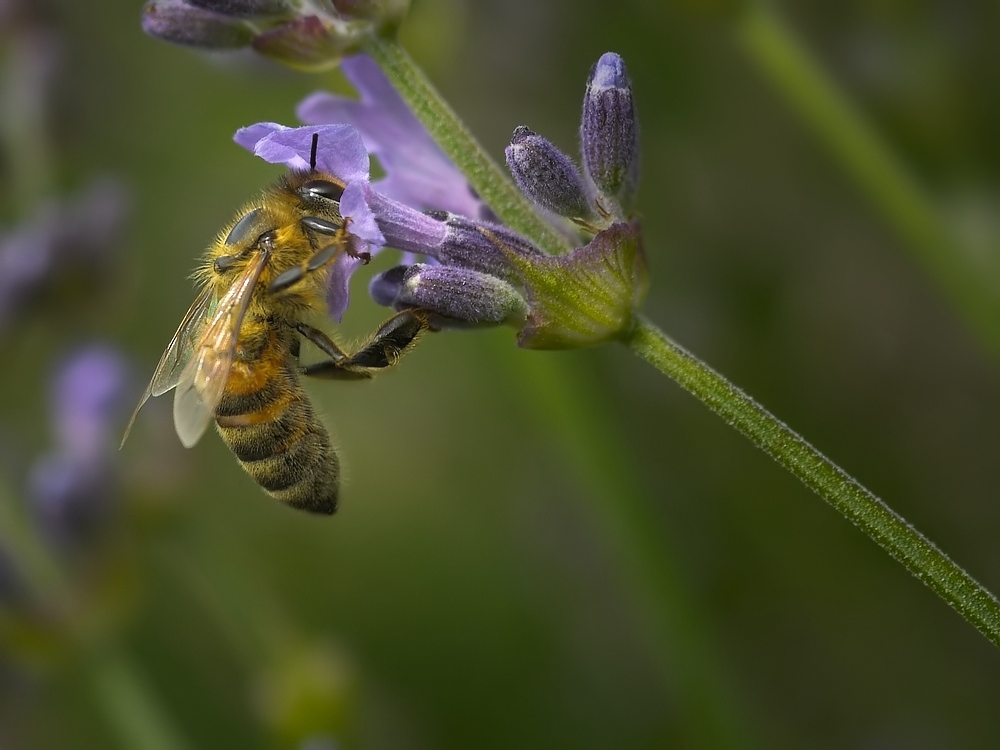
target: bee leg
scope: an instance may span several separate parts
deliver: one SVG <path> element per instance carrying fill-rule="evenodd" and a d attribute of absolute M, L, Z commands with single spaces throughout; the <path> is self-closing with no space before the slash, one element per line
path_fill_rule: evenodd
<path fill-rule="evenodd" d="M 308 274 L 319 270 L 336 258 L 342 248 L 342 243 L 334 242 L 315 253 L 304 265 L 292 267 L 279 274 L 270 284 L 267 290 L 271 293 L 280 293 L 300 282 Z M 356 254 L 365 263 L 370 262 L 370 253 L 365 252 Z"/>
<path fill-rule="evenodd" d="M 354 354 L 347 355 L 321 332 L 311 329 L 325 341 L 322 346 L 312 335 L 300 329 L 301 333 L 330 356 L 329 360 L 306 366 L 301 369 L 302 373 L 309 376 L 338 379 L 362 379 L 372 377 L 377 371 L 391 367 L 429 326 L 427 314 L 420 310 L 407 310 L 399 313 L 381 325 L 366 345 Z"/>
<path fill-rule="evenodd" d="M 370 378 L 371 374 L 343 369 L 343 365 L 349 360 L 348 355 L 331 339 L 325 333 L 318 329 L 303 323 L 298 323 L 295 327 L 297 332 L 312 343 L 321 351 L 329 357 L 329 359 L 301 367 L 299 372 L 305 375 L 322 378 L 351 380 Z"/>

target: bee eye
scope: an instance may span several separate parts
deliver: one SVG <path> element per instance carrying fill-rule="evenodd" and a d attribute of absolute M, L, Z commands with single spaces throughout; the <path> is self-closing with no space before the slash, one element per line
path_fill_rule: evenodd
<path fill-rule="evenodd" d="M 305 182 L 299 189 L 300 195 L 304 198 L 320 198 L 332 201 L 339 201 L 343 194 L 344 186 L 325 180 L 315 179 Z"/>
<path fill-rule="evenodd" d="M 225 245 L 230 246 L 240 244 L 244 242 L 254 228 L 261 214 L 261 209 L 257 208 L 244 215 L 233 227 L 225 239 Z"/>

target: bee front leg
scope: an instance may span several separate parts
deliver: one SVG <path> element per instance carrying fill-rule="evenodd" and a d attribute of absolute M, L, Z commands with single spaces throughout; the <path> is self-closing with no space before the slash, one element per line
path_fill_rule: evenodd
<path fill-rule="evenodd" d="M 407 310 L 397 314 L 384 323 L 373 335 L 367 344 L 349 356 L 322 332 L 305 325 L 297 326 L 297 330 L 328 355 L 331 359 L 303 367 L 300 372 L 309 376 L 336 379 L 363 379 L 372 377 L 378 371 L 393 366 L 399 359 L 415 342 L 421 333 L 429 328 L 428 315 L 422 310 Z"/>
<path fill-rule="evenodd" d="M 342 250 L 348 254 L 361 259 L 366 265 L 371 259 L 371 254 L 367 252 L 355 252 L 345 225 L 339 225 L 318 217 L 305 217 L 301 222 L 304 227 L 318 234 L 332 237 L 331 242 L 318 251 L 303 265 L 290 268 L 278 275 L 269 286 L 269 293 L 279 293 L 297 284 L 307 275 L 323 268 L 336 258 Z"/>

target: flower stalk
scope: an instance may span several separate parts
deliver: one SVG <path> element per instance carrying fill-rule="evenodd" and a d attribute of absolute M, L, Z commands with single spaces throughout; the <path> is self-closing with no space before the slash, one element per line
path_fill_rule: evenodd
<path fill-rule="evenodd" d="M 690 392 L 852 522 L 931 589 L 993 643 L 1000 647 L 1000 601 L 897 513 L 753 399 L 673 341 L 642 316 L 635 315 L 634 324 L 621 330 L 620 341 Z M 550 227 L 487 154 L 395 39 L 370 37 L 364 44 L 364 51 L 371 55 L 431 135 L 502 221 L 553 255 L 565 254 L 569 248 L 565 240 Z"/>
<path fill-rule="evenodd" d="M 748 395 L 672 340 L 646 319 L 638 316 L 636 325 L 623 343 L 708 406 L 714 412 L 765 452 L 848 519 L 945 601 L 994 644 L 1000 647 L 1000 601 L 901 516 Z"/>

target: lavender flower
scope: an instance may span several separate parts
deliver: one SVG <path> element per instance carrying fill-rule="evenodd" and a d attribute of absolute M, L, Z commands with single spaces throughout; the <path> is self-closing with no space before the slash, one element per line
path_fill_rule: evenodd
<path fill-rule="evenodd" d="M 110 459 L 114 444 L 112 432 L 128 388 L 128 371 L 124 359 L 116 350 L 104 345 L 92 345 L 73 354 L 57 373 L 52 386 L 52 419 L 57 442 L 53 450 L 37 459 L 31 468 L 28 483 L 34 517 L 44 536 L 57 547 L 70 551 L 103 529 L 111 513 L 115 496 L 114 475 Z"/>
<path fill-rule="evenodd" d="M 142 29 L 150 35 L 173 43 L 215 50 L 234 49 L 250 46 L 262 55 L 294 68 L 311 71 L 325 70 L 334 67 L 345 55 L 355 51 L 366 36 L 389 33 L 397 27 L 408 10 L 409 0 L 330 0 L 326 2 L 300 2 L 296 0 L 152 0 L 143 8 Z"/>

